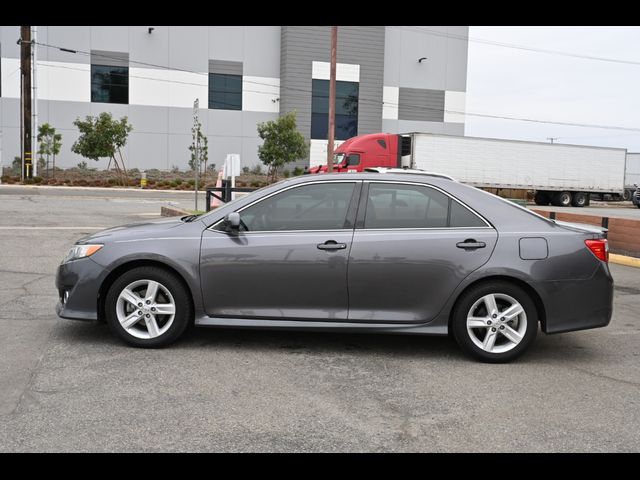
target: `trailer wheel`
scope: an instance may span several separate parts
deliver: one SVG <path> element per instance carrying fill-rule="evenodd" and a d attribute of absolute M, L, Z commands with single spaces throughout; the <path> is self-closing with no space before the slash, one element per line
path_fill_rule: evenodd
<path fill-rule="evenodd" d="M 555 206 L 567 207 L 567 206 L 571 205 L 572 200 L 572 196 L 571 192 L 566 191 L 562 192 L 558 192 L 553 195 L 552 200 L 552 204 Z"/>
<path fill-rule="evenodd" d="M 534 196 L 534 201 L 536 205 L 542 206 L 546 206 L 550 204 L 550 197 L 548 193 L 543 191 L 536 191 L 535 195 Z"/>
<path fill-rule="evenodd" d="M 571 203 L 574 207 L 582 207 L 586 206 L 588 198 L 587 196 L 588 194 L 584 192 L 576 192 L 573 196 Z"/>
<path fill-rule="evenodd" d="M 624 201 L 628 201 L 632 199 L 633 191 L 634 190 L 625 189 L 623 193 L 623 199 Z"/>

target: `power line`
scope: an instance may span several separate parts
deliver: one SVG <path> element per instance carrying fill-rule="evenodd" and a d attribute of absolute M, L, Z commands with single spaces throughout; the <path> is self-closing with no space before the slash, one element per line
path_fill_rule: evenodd
<path fill-rule="evenodd" d="M 464 35 L 419 28 L 403 27 L 393 26 L 388 28 L 390 28 L 450 38 L 484 44 L 533 52 L 540 53 L 591 60 L 632 65 L 640 65 L 640 61 L 629 60 L 575 53 L 550 49 L 546 49 L 527 46 L 485 39 Z"/>
<path fill-rule="evenodd" d="M 358 103 L 373 103 L 377 105 L 396 107 L 416 111 L 422 111 L 426 110 L 441 113 L 447 113 L 457 115 L 465 115 L 474 117 L 487 118 L 535 123 L 559 125 L 586 128 L 590 128 L 636 132 L 640 132 L 640 128 L 610 125 L 591 124 L 572 122 L 566 122 L 500 115 L 450 110 L 431 107 L 403 104 L 372 99 L 359 98 Z M 146 62 L 130 61 L 130 63 L 136 63 L 142 65 L 151 66 L 170 71 L 178 71 L 200 75 L 208 77 L 209 73 L 206 73 L 183 69 L 174 69 L 170 67 Z M 170 83 L 174 83 L 192 85 L 204 87 L 209 85 L 198 83 L 129 75 L 134 78 L 138 78 L 157 81 L 165 81 Z M 279 86 L 280 91 L 284 90 L 301 92 L 308 96 L 313 93 L 309 90 L 297 88 Z M 260 82 L 251 81 L 243 79 L 243 82 L 272 87 L 278 87 L 277 85 Z M 244 90 L 248 92 L 261 94 L 274 95 L 274 92 Z M 56 49 L 62 49 L 62 47 L 37 42 L 38 45 Z M 108 58 L 122 60 L 119 58 L 100 54 L 100 58 Z M 73 69 L 72 67 L 48 65 L 42 65 L 60 68 Z M 92 54 L 78 50 L 73 50 L 73 52 L 88 55 Z M 86 70 L 80 69 L 75 69 L 81 71 L 86 72 Z M 64 51 L 71 51 L 69 48 Z"/>

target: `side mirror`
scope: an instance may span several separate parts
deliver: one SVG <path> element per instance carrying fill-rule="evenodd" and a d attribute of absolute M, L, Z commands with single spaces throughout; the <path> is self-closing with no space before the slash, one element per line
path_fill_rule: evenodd
<path fill-rule="evenodd" d="M 237 212 L 234 212 L 227 214 L 224 221 L 228 231 L 239 231 L 240 225 L 240 214 Z"/>

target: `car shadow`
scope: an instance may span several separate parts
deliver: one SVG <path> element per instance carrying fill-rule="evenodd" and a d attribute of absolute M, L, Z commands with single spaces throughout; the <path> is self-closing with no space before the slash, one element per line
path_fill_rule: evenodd
<path fill-rule="evenodd" d="M 372 355 L 388 355 L 405 358 L 440 359 L 451 361 L 469 361 L 468 357 L 460 350 L 453 338 L 444 336 L 378 334 L 364 333 L 325 332 L 197 327 L 191 329 L 177 342 L 168 348 L 177 352 L 214 348 L 243 350 L 253 352 L 276 352 L 295 355 L 325 355 L 329 354 Z M 551 364 L 594 360 L 594 351 L 578 332 L 559 335 L 546 335 L 539 332 L 537 339 L 527 353 L 516 361 L 520 363 L 540 363 Z M 62 321 L 57 329 L 56 336 L 68 343 L 82 344 L 86 347 L 93 345 L 99 348 L 110 347 L 130 348 L 112 333 L 106 324 L 97 322 L 76 322 Z"/>

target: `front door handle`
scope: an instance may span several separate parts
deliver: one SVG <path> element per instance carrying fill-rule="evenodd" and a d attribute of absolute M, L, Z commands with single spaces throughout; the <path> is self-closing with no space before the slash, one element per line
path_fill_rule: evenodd
<path fill-rule="evenodd" d="M 487 247 L 485 242 L 479 242 L 474 239 L 467 239 L 463 242 L 459 242 L 455 245 L 459 248 L 461 248 L 466 250 L 468 249 L 470 250 Z"/>
<path fill-rule="evenodd" d="M 321 250 L 337 250 L 346 249 L 347 245 L 344 243 L 337 243 L 337 242 L 333 240 L 329 240 L 324 243 L 319 244 L 318 243 L 317 248 Z"/>

